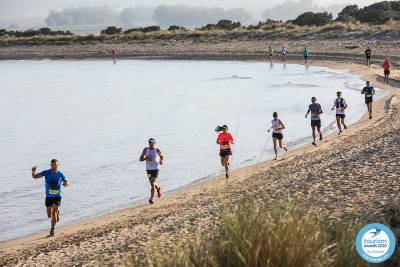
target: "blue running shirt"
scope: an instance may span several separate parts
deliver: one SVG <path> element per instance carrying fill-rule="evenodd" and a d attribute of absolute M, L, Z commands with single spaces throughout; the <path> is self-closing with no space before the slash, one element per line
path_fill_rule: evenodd
<path fill-rule="evenodd" d="M 45 185 L 46 197 L 50 198 L 53 197 L 61 197 L 61 183 L 65 181 L 66 181 L 66 179 L 64 175 L 59 171 L 55 172 L 52 172 L 50 168 L 49 170 L 42 171 L 40 174 L 45 177 Z"/>

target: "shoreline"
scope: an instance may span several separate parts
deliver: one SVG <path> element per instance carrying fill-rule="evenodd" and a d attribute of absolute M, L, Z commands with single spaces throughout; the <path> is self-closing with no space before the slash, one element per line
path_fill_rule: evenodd
<path fill-rule="evenodd" d="M 166 212 L 183 200 L 189 200 L 194 198 L 200 194 L 208 194 L 215 197 L 212 191 L 216 188 L 224 188 L 227 182 L 225 178 L 221 176 L 214 176 L 196 181 L 176 190 L 169 192 L 152 206 L 144 203 L 139 203 L 133 206 L 73 223 L 57 228 L 57 235 L 52 239 L 42 238 L 46 235 L 42 232 L 29 236 L 6 241 L 0 243 L 0 262 L 3 265 L 12 264 L 10 257 L 17 256 L 21 253 L 25 255 L 24 250 L 39 252 L 35 254 L 40 254 L 49 241 L 55 239 L 63 243 L 63 239 L 68 239 L 77 235 L 83 234 L 86 239 L 90 240 L 90 233 L 99 231 L 101 234 L 104 229 L 113 228 L 113 224 L 118 224 L 119 222 L 123 225 L 133 219 L 145 220 Z M 375 72 L 376 70 L 369 69 L 358 64 L 350 64 L 327 61 L 315 61 L 310 64 L 335 69 L 347 69 L 353 74 L 360 75 L 360 79 L 373 81 L 373 85 L 378 84 L 378 87 L 386 92 L 385 96 L 375 102 L 375 114 L 373 120 L 368 120 L 365 112 L 359 121 L 351 126 L 342 136 L 338 137 L 334 132 L 325 137 L 325 141 L 320 146 L 316 148 L 310 144 L 301 145 L 297 148 L 291 151 L 279 161 L 269 160 L 246 167 L 240 168 L 231 172 L 232 177 L 228 181 L 234 183 L 242 182 L 253 176 L 272 168 L 294 160 L 304 153 L 311 153 L 317 150 L 326 150 L 331 148 L 335 143 L 340 142 L 362 130 L 367 129 L 379 122 L 385 120 L 385 108 L 394 95 L 397 95 L 392 86 L 387 86 L 379 82 L 380 78 Z M 286 64 L 293 64 L 293 60 L 288 60 Z M 241 60 L 234 57 L 229 60 Z M 398 86 L 398 82 L 393 82 Z"/>
<path fill-rule="evenodd" d="M 97 214 L 72 221 L 59 227 L 64 227 L 75 224 L 83 223 L 113 213 L 118 212 L 123 210 L 140 206 L 147 206 L 147 198 L 143 197 L 141 200 L 127 204 L 120 208 L 113 210 L 104 211 Z M 223 173 L 217 175 L 211 174 L 199 178 L 183 186 L 165 192 L 164 196 L 180 190 L 190 189 L 193 186 L 224 175 Z M 239 162 L 238 165 L 243 165 L 230 171 L 235 171 L 248 168 L 269 161 L 273 161 L 273 154 L 271 157 L 265 160 L 257 161 L 249 165 L 244 163 L 248 161 Z M 292 143 L 292 150 L 300 149 L 309 142 L 302 140 L 306 137 L 299 137 L 298 139 L 290 140 L 288 144 Z M 325 128 L 321 128 L 322 133 L 326 136 L 329 136 L 336 132 L 336 125 L 334 121 L 330 124 L 325 126 Z M 44 230 L 1 241 L 0 242 L 0 249 L 2 244 L 36 235 L 42 233 L 48 230 Z M 308 64 L 309 66 L 326 67 L 331 69 L 342 70 L 353 74 L 350 70 L 341 68 L 342 67 L 333 68 L 330 66 L 331 62 L 321 62 L 325 64 Z M 286 62 L 277 61 L 273 64 L 304 65 L 294 60 L 287 60 Z M 246 60 L 231 58 L 221 61 L 246 62 L 260 62 L 260 60 Z M 157 58 L 149 59 L 145 58 L 141 59 L 133 58 L 125 58 L 121 60 L 172 60 L 165 58 Z M 357 121 L 346 125 L 351 126 L 360 122 L 365 113 Z M 104 60 L 100 58 L 85 58 L 84 60 Z M 67 59 L 71 61 L 76 59 Z M 383 95 L 380 99 L 386 97 Z M 185 59 L 177 59 L 180 60 L 187 60 Z M 203 59 L 206 60 L 213 60 L 211 59 Z M 382 91 L 386 94 L 385 90 Z M 54 60 L 53 58 L 48 60 Z M 270 64 L 268 61 L 266 64 Z M 333 130 L 331 129 L 333 124 Z"/>

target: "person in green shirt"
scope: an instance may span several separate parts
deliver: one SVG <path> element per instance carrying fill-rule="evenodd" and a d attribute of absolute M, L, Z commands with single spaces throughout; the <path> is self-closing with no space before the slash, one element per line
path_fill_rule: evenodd
<path fill-rule="evenodd" d="M 305 47 L 303 52 L 304 60 L 305 60 L 305 64 L 307 64 L 307 62 L 309 55 L 309 49 L 308 51 L 307 47 Z"/>
<path fill-rule="evenodd" d="M 271 64 L 273 60 L 274 51 L 272 47 L 270 45 L 267 51 L 267 54 L 269 57 Z"/>

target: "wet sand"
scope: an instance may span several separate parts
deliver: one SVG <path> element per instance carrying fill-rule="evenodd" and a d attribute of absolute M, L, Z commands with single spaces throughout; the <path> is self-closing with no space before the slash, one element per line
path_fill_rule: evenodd
<path fill-rule="evenodd" d="M 400 122 L 398 118 L 400 111 L 399 90 L 400 82 L 393 81 L 388 85 L 382 83 L 382 77 L 377 75 L 381 70 L 358 65 L 324 61 L 315 61 L 311 64 L 341 69 L 348 69 L 365 80 L 370 80 L 374 86 L 384 89 L 388 95 L 374 103 L 375 114 L 371 121 L 365 114 L 359 123 L 351 126 L 339 137 L 336 132 L 326 138 L 315 147 L 310 144 L 289 152 L 278 161 L 268 161 L 232 172 L 230 180 L 219 176 L 170 193 L 155 201 L 155 205 L 143 204 L 88 220 L 58 228 L 55 237 L 46 238 L 47 232 L 7 242 L 0 244 L 0 266 L 47 266 L 60 265 L 65 266 L 124 265 L 127 258 L 136 265 L 148 266 L 147 258 L 157 246 L 174 247 L 176 240 L 190 239 L 194 228 L 207 232 L 218 220 L 218 212 L 226 201 L 239 203 L 252 196 L 274 198 L 291 195 L 304 203 L 319 207 L 327 220 L 338 221 L 354 216 L 372 218 L 385 212 L 388 208 L 396 206 L 399 189 L 398 179 L 400 172 L 398 165 L 400 158 Z"/>

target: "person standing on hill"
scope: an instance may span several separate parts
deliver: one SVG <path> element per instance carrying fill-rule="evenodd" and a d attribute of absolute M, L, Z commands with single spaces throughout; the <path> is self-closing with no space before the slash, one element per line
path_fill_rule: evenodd
<path fill-rule="evenodd" d="M 36 173 L 37 166 L 32 167 L 32 178 L 37 179 L 45 176 L 45 192 L 46 196 L 45 203 L 48 218 L 51 219 L 51 228 L 49 236 L 54 236 L 54 229 L 56 224 L 60 219 L 60 214 L 59 214 L 61 202 L 61 183 L 64 187 L 68 187 L 68 182 L 62 172 L 59 171 L 59 162 L 55 159 L 51 159 L 51 169 L 45 170 L 39 173 Z"/>
<path fill-rule="evenodd" d="M 283 46 L 281 50 L 280 49 L 281 59 L 282 61 L 286 61 L 286 56 L 288 52 L 286 48 Z"/>
<path fill-rule="evenodd" d="M 365 54 L 367 62 L 367 66 L 370 67 L 371 63 L 371 54 L 372 52 L 369 46 L 368 46 L 366 50 L 365 49 Z"/>
<path fill-rule="evenodd" d="M 317 101 L 316 97 L 312 97 L 311 100 L 312 104 L 310 104 L 307 113 L 305 114 L 305 118 L 307 118 L 308 114 L 311 113 L 311 124 L 313 140 L 313 145 L 316 145 L 316 136 L 315 131 L 317 130 L 319 134 L 319 140 L 322 140 L 321 125 L 321 121 L 320 114 L 322 114 L 323 113 L 322 108 L 320 104 L 315 101 Z"/>
<path fill-rule="evenodd" d="M 305 59 L 304 64 L 307 64 L 307 62 L 309 55 L 309 51 L 306 46 L 303 51 L 304 61 Z"/>
<path fill-rule="evenodd" d="M 345 109 L 348 107 L 346 102 L 343 97 L 342 99 L 342 94 L 339 90 L 337 93 L 337 97 L 334 101 L 334 106 L 333 104 L 332 111 L 335 109 L 336 109 L 336 118 L 337 126 L 339 130 L 339 136 L 342 132 L 341 125 L 343 125 L 344 129 L 347 129 L 347 127 L 344 120 L 345 120 Z"/>
<path fill-rule="evenodd" d="M 222 133 L 219 133 L 216 142 L 220 147 L 220 152 L 219 154 L 221 162 L 221 165 L 224 166 L 226 174 L 226 178 L 229 178 L 229 167 L 230 163 L 229 162 L 231 154 L 232 156 L 231 145 L 235 143 L 234 142 L 233 136 L 228 132 L 228 127 L 227 125 L 223 125 L 222 127 L 218 126 L 215 130 Z"/>
<path fill-rule="evenodd" d="M 279 143 L 279 147 L 284 149 L 286 151 L 288 150 L 284 143 L 283 142 L 283 137 L 282 130 L 286 128 L 285 127 L 282 121 L 278 118 L 278 114 L 277 112 L 273 112 L 273 119 L 271 122 L 272 126 L 267 130 L 269 133 L 272 128 L 273 130 L 272 137 L 273 141 L 275 156 L 275 160 L 278 160 L 278 156 L 277 143 Z"/>
<path fill-rule="evenodd" d="M 384 74 L 384 82 L 389 83 L 389 78 L 391 66 L 391 61 L 387 58 L 386 58 L 383 64 Z"/>
<path fill-rule="evenodd" d="M 270 45 L 267 51 L 267 56 L 269 57 L 270 61 L 271 64 L 273 61 L 274 51 L 272 47 Z"/>
<path fill-rule="evenodd" d="M 158 165 L 162 165 L 163 163 L 164 157 L 162 154 L 161 150 L 155 147 L 155 142 L 154 138 L 150 138 L 148 141 L 149 145 L 148 147 L 144 148 L 140 157 L 140 161 L 146 161 L 146 168 L 147 176 L 148 176 L 151 187 L 151 196 L 149 200 L 149 204 L 153 204 L 153 200 L 155 192 L 157 189 L 158 198 L 162 197 L 161 196 L 161 186 L 160 186 L 156 183 L 156 179 L 157 179 L 159 174 L 159 170 Z"/>
<path fill-rule="evenodd" d="M 370 81 L 366 81 L 366 86 L 362 89 L 361 94 L 364 94 L 365 96 L 365 103 L 367 106 L 369 114 L 369 119 L 372 119 L 372 110 L 373 96 L 375 93 L 374 87 L 370 86 Z"/>

